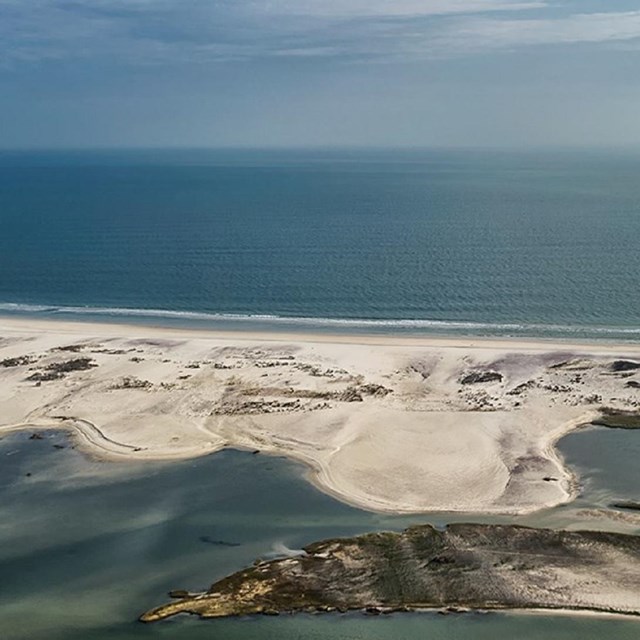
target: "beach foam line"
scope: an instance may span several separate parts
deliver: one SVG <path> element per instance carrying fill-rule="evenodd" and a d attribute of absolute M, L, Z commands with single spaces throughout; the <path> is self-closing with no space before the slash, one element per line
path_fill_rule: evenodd
<path fill-rule="evenodd" d="M 640 327 L 629 327 L 524 323 L 499 323 L 447 320 L 415 319 L 355 318 L 297 316 L 286 316 L 271 314 L 243 314 L 145 308 L 84 306 L 68 306 L 5 302 L 0 304 L 0 313 L 39 315 L 75 315 L 93 317 L 132 318 L 201 321 L 216 323 L 227 322 L 242 324 L 254 324 L 267 323 L 276 325 L 363 329 L 416 329 L 448 331 L 538 333 L 549 333 L 640 336 Z"/>

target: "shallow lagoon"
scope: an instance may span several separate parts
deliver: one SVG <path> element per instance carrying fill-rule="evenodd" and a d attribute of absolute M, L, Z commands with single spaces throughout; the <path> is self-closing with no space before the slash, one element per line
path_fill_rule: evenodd
<path fill-rule="evenodd" d="M 259 638 L 398 639 L 516 638 L 541 639 L 637 638 L 640 633 L 640 620 L 631 619 L 498 613 L 442 616 L 436 613 L 395 615 L 381 618 L 352 614 L 204 621 L 183 617 L 146 627 L 135 620 L 142 611 L 163 601 L 171 588 L 203 589 L 216 579 L 251 562 L 323 538 L 383 529 L 401 529 L 413 523 L 431 522 L 439 526 L 452 521 L 515 521 L 522 524 L 592 528 L 603 527 L 639 533 L 628 525 L 608 519 L 590 520 L 584 510 L 606 507 L 613 499 L 640 499 L 640 432 L 588 428 L 567 437 L 560 443 L 563 455 L 580 476 L 584 492 L 576 502 L 523 518 L 482 518 L 471 514 L 395 517 L 368 513 L 338 502 L 304 481 L 304 468 L 288 460 L 229 450 L 200 459 L 169 463 L 114 463 L 95 460 L 73 449 L 70 440 L 60 432 L 45 432 L 43 440 L 30 440 L 28 431 L 0 439 L 0 613 L 2 637 L 8 640 L 132 640 L 151 638 L 189 640 L 216 638 L 251 640 Z"/>

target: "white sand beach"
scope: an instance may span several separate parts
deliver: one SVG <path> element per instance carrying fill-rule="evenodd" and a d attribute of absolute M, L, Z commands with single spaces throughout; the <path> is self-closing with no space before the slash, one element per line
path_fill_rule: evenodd
<path fill-rule="evenodd" d="M 552 343 L 543 341 L 232 333 L 167 328 L 0 318 L 0 435 L 18 429 L 62 428 L 71 430 L 85 450 L 108 459 L 180 459 L 208 454 L 229 446 L 300 459 L 310 467 L 309 478 L 324 491 L 344 501 L 369 510 L 398 513 L 453 511 L 492 513 L 525 513 L 572 500 L 578 485 L 553 447 L 557 439 L 600 414 L 601 407 L 636 411 L 640 406 L 640 370 L 632 367 L 640 358 L 640 345 Z M 629 366 L 613 366 L 623 359 Z"/>

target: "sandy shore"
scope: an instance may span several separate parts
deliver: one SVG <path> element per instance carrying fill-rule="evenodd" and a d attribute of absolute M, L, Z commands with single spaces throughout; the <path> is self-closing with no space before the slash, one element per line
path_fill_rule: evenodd
<path fill-rule="evenodd" d="M 593 419 L 603 406 L 629 410 L 640 408 L 640 370 L 632 367 L 640 358 L 640 345 L 551 343 L 543 341 L 229 333 L 135 326 L 10 319 L 0 319 L 0 433 L 16 429 L 71 428 L 86 448 L 107 458 L 177 459 L 207 454 L 225 447 L 240 447 L 302 459 L 311 469 L 310 477 L 319 487 L 342 500 L 372 510 L 394 512 L 459 511 L 493 513 L 523 513 L 572 500 L 577 485 L 554 449 L 555 442 L 569 431 Z"/>

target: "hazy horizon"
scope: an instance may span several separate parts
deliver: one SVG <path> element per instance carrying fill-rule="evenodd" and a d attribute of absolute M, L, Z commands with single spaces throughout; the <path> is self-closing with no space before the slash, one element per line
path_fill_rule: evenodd
<path fill-rule="evenodd" d="M 223 153 L 262 152 L 338 152 L 425 153 L 454 152 L 519 154 L 554 153 L 564 154 L 579 153 L 640 153 L 640 143 L 633 142 L 626 145 L 587 144 L 562 145 L 558 144 L 528 145 L 484 145 L 480 146 L 460 145 L 390 145 L 359 144 L 343 145 L 337 144 L 323 145 L 319 144 L 279 145 L 275 144 L 258 146 L 248 144 L 244 145 L 221 145 L 199 146 L 190 144 L 156 145 L 151 144 L 130 146 L 118 143 L 101 145 L 47 146 L 26 146 L 0 147 L 0 153 L 8 154 L 17 153 L 56 153 L 125 152 L 177 152 L 181 151 Z"/>

